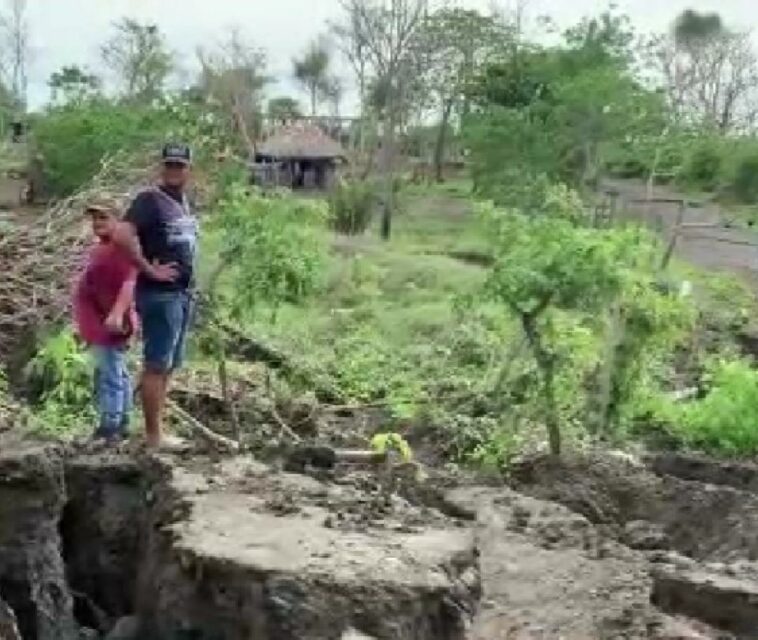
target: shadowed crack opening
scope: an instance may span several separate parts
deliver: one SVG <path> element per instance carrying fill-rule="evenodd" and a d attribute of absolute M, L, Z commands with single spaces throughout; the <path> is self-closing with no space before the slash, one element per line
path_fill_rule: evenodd
<path fill-rule="evenodd" d="M 135 463 L 127 459 L 103 460 L 95 457 L 74 459 L 67 466 L 65 474 L 67 499 L 59 525 L 61 548 L 67 582 L 72 597 L 74 618 L 80 627 L 94 630 L 101 634 L 107 633 L 120 619 L 134 614 L 137 576 L 140 560 L 141 533 L 144 504 L 140 473 Z"/>
<path fill-rule="evenodd" d="M 38 633 L 36 616 L 36 612 L 31 603 L 32 599 L 31 588 L 29 584 L 25 582 L 0 578 L 0 594 L 10 608 L 15 618 L 15 622 L 23 639 L 38 640 Z"/>

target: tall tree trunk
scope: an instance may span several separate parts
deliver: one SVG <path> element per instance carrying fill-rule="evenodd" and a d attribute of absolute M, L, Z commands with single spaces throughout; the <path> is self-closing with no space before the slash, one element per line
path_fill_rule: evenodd
<path fill-rule="evenodd" d="M 311 97 L 310 95 L 311 101 L 311 116 L 314 117 L 316 116 L 317 108 L 317 87 L 314 83 L 310 88 Z"/>
<path fill-rule="evenodd" d="M 589 416 L 590 428 L 593 433 L 605 436 L 610 435 L 613 429 L 618 412 L 618 380 L 622 364 L 620 360 L 620 350 L 625 334 L 625 320 L 623 316 L 620 302 L 616 301 L 611 306 L 609 314 L 609 323 L 605 337 L 603 355 L 597 375 L 596 384 L 596 393 L 594 405 L 594 415 Z"/>
<path fill-rule="evenodd" d="M 545 421 L 548 434 L 549 445 L 550 451 L 553 456 L 560 456 L 562 447 L 558 410 L 555 395 L 555 366 L 554 362 L 551 358 L 545 365 L 543 369 L 543 394 L 546 405 L 546 410 Z"/>
<path fill-rule="evenodd" d="M 560 422 L 555 394 L 555 358 L 544 346 L 537 323 L 539 312 L 520 313 L 522 327 L 539 369 L 542 379 L 542 395 L 545 406 L 545 425 L 547 430 L 550 450 L 552 455 L 559 456 L 562 448 L 560 428 Z"/>
<path fill-rule="evenodd" d="M 441 121 L 438 132 L 434 156 L 434 164 L 436 181 L 440 183 L 444 182 L 443 167 L 445 152 L 447 132 L 448 125 L 453 105 L 452 101 L 446 101 L 443 105 Z"/>
<path fill-rule="evenodd" d="M 235 401 L 232 395 L 229 379 L 227 364 L 226 350 L 221 336 L 218 347 L 217 363 L 219 380 L 222 392 L 222 396 L 225 407 L 231 420 L 233 432 L 233 438 L 235 442 L 240 443 L 241 439 L 241 427 Z"/>
<path fill-rule="evenodd" d="M 253 140 L 250 135 L 248 125 L 239 99 L 236 96 L 233 101 L 232 112 L 233 110 L 233 118 L 249 154 L 250 158 L 254 161 L 256 153 L 256 148 Z"/>
<path fill-rule="evenodd" d="M 383 203 L 381 227 L 381 236 L 383 240 L 389 240 L 391 235 L 392 219 L 394 208 L 394 157 L 395 135 L 395 123 L 396 117 L 394 106 L 390 104 L 384 126 L 382 148 L 382 170 L 384 183 L 383 188 Z"/>
<path fill-rule="evenodd" d="M 359 88 L 360 110 L 360 121 L 359 134 L 360 138 L 359 145 L 359 150 L 362 157 L 365 154 L 366 146 L 366 133 L 367 129 L 366 122 L 366 115 L 365 76 L 362 69 L 359 78 Z"/>

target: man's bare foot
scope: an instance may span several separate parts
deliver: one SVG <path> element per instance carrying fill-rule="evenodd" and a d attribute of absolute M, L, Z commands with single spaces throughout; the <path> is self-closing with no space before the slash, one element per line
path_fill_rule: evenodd
<path fill-rule="evenodd" d="M 146 441 L 146 446 L 148 450 L 159 452 L 174 453 L 181 453 L 185 452 L 190 448 L 190 444 L 184 439 L 169 435 L 163 435 L 156 443 L 154 439 L 148 438 Z"/>

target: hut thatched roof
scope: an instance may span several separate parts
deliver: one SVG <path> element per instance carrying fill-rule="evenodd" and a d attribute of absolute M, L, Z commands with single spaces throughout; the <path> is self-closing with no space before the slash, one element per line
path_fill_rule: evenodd
<path fill-rule="evenodd" d="M 264 141 L 258 145 L 257 154 L 280 159 L 336 159 L 345 157 L 345 152 L 341 145 L 316 126 L 309 124 L 290 124 L 278 128 Z"/>

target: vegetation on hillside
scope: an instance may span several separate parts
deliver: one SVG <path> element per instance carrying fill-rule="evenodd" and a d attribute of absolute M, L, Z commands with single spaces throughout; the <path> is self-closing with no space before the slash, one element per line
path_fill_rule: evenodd
<path fill-rule="evenodd" d="M 609 224 L 592 216 L 592 195 L 608 175 L 668 182 L 740 203 L 758 202 L 758 148 L 753 129 L 751 96 L 758 83 L 758 66 L 744 36 L 713 17 L 687 12 L 674 22 L 670 34 L 642 38 L 627 18 L 610 10 L 556 34 L 549 45 L 527 41 L 517 20 L 470 10 L 429 8 L 420 0 L 392 3 L 357 0 L 344 3 L 344 14 L 292 64 L 306 94 L 308 111 L 338 113 L 342 87 L 331 72 L 337 50 L 349 59 L 361 100 L 361 119 L 354 124 L 353 171 L 324 199 L 313 201 L 279 191 L 263 193 L 251 186 L 239 160 L 251 152 L 267 120 L 298 117 L 302 109 L 292 96 L 265 96 L 270 79 L 264 54 L 237 31 L 199 53 L 201 71 L 185 91 L 169 91 L 167 80 L 175 64 L 159 27 L 124 19 L 104 43 L 104 61 L 120 79 L 118 95 L 107 94 L 96 73 L 67 65 L 51 77 L 51 104 L 33 120 L 33 140 L 53 197 L 71 195 L 96 174 L 103 160 L 116 152 L 140 157 L 166 139 L 186 139 L 198 149 L 198 180 L 204 204 L 200 279 L 202 297 L 190 372 L 214 372 L 236 437 L 255 443 L 262 428 L 247 410 L 253 395 L 234 392 L 235 375 L 268 396 L 267 416 L 281 426 L 280 405 L 308 400 L 328 410 L 379 416 L 365 437 L 383 433 L 412 446 L 429 441 L 444 459 L 501 467 L 525 451 L 642 439 L 733 454 L 758 452 L 751 421 L 755 373 L 733 339 L 755 307 L 750 293 L 677 264 L 664 268 L 662 240 L 632 225 Z M 27 369 L 28 390 L 38 418 L 55 432 L 90 420 L 87 361 L 70 332 L 52 331 Z M 409 185 L 403 155 L 426 154 L 429 182 Z M 446 183 L 445 163 L 464 148 L 466 168 Z M 691 89 L 691 80 L 711 91 L 708 101 Z M 718 53 L 721 67 L 708 69 L 702 63 Z"/>

